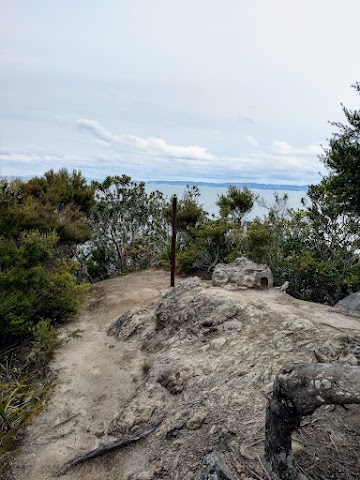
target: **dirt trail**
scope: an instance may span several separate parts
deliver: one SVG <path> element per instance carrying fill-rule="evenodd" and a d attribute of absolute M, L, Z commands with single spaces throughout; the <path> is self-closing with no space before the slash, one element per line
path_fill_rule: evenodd
<path fill-rule="evenodd" d="M 206 449 L 223 422 L 233 427 L 243 419 L 248 438 L 243 437 L 239 451 L 246 457 L 254 458 L 258 451 L 244 453 L 243 446 L 246 442 L 262 449 L 260 434 L 263 427 L 263 410 L 275 368 L 279 367 L 288 354 L 290 360 L 296 359 L 298 345 L 305 345 L 305 351 L 298 356 L 301 361 L 313 361 L 313 343 L 338 334 L 360 334 L 360 320 L 329 311 L 329 307 L 298 301 L 278 290 L 260 291 L 250 290 L 237 292 L 213 290 L 244 306 L 239 332 L 234 324 L 217 338 L 200 340 L 187 333 L 165 339 L 163 345 L 145 348 L 144 338 L 134 335 L 127 341 L 119 341 L 106 333 L 107 328 L 123 313 L 136 307 L 150 310 L 156 306 L 165 290 L 169 287 L 170 274 L 160 271 L 148 270 L 101 282 L 91 287 L 90 294 L 75 322 L 65 327 L 68 331 L 80 329 L 80 336 L 64 343 L 56 354 L 50 366 L 56 375 L 56 386 L 44 410 L 27 430 L 23 446 L 13 466 L 14 480 L 51 480 L 62 466 L 73 457 L 114 439 L 109 432 L 110 423 L 124 411 L 124 424 L 138 412 L 140 416 L 146 415 L 146 408 L 167 413 L 170 424 L 176 420 L 178 412 L 205 407 L 209 419 L 207 429 L 202 435 L 189 427 L 188 440 L 177 439 L 160 454 L 156 454 L 164 443 L 159 434 L 158 443 L 143 442 L 142 447 L 128 447 L 121 452 L 99 458 L 71 471 L 62 478 L 69 480 L 145 480 L 156 478 L 181 479 L 194 478 L 189 474 L 181 474 L 182 458 L 191 457 L 192 444 Z M 171 395 L 158 384 L 159 372 L 174 364 L 178 364 L 188 377 L 187 389 L 180 395 Z M 154 368 L 145 380 L 143 368 L 150 358 Z M 191 468 L 195 469 L 199 458 L 194 448 Z M 173 472 L 161 458 L 161 454 L 176 466 Z M 308 326 L 307 321 L 318 323 L 321 334 Z M 236 405 L 237 417 L 231 418 L 229 405 Z M 227 436 L 222 442 L 235 450 Z M 275 352 L 271 342 L 275 342 L 281 353 Z M 238 474 L 239 478 L 251 480 L 251 476 Z M 291 331 L 290 323 L 299 325 Z M 252 404 L 244 405 L 249 397 Z"/>
<path fill-rule="evenodd" d="M 102 441 L 106 441 L 103 428 L 110 422 L 120 405 L 125 404 L 134 394 L 133 374 L 128 368 L 130 362 L 136 357 L 140 368 L 142 361 L 140 352 L 121 348 L 113 338 L 106 335 L 106 328 L 122 314 L 135 307 L 152 307 L 160 298 L 162 292 L 170 285 L 170 276 L 167 272 L 147 270 L 98 283 L 91 287 L 89 296 L 76 320 L 66 326 L 66 330 L 80 330 L 80 337 L 71 339 L 60 348 L 50 366 L 56 375 L 56 386 L 49 402 L 43 412 L 28 429 L 25 444 L 14 468 L 15 480 L 42 480 L 49 479 L 69 457 L 95 447 Z M 78 475 L 69 475 L 69 478 L 87 479 L 81 471 Z"/>

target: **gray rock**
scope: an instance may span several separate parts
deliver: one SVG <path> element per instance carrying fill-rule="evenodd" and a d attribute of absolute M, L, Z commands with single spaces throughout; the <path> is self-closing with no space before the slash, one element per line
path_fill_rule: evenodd
<path fill-rule="evenodd" d="M 238 477 L 233 475 L 218 452 L 213 451 L 207 454 L 200 469 L 196 475 L 194 480 L 239 480 Z"/>
<path fill-rule="evenodd" d="M 152 319 L 152 315 L 146 310 L 145 310 L 139 308 L 128 311 L 122 315 L 112 324 L 108 327 L 107 334 L 110 336 L 114 336 L 115 338 L 125 340 L 138 333 L 143 330 L 147 324 L 151 323 Z"/>
<path fill-rule="evenodd" d="M 184 388 L 184 384 L 185 376 L 184 372 L 167 370 L 161 374 L 158 379 L 158 382 L 172 394 L 178 394 L 182 392 Z"/>
<path fill-rule="evenodd" d="M 229 284 L 240 288 L 244 287 L 249 288 L 268 289 L 273 287 L 273 276 L 271 271 L 267 265 L 259 265 L 244 257 L 236 259 L 233 263 L 227 264 L 218 264 L 215 268 L 212 277 L 212 284 L 215 286 L 219 286 L 224 287 Z"/>
<path fill-rule="evenodd" d="M 202 411 L 194 414 L 189 420 L 186 424 L 186 428 L 190 430 L 196 430 L 200 428 L 203 424 L 207 416 L 207 412 L 206 411 Z"/>
<path fill-rule="evenodd" d="M 353 316 L 360 317 L 360 292 L 356 292 L 346 297 L 342 300 L 341 300 L 334 306 L 334 310 L 340 313 Z"/>
<path fill-rule="evenodd" d="M 161 300 L 155 312 L 157 328 L 171 331 L 178 330 L 179 327 L 188 327 L 193 331 L 214 332 L 228 320 L 238 318 L 241 314 L 241 308 L 231 299 L 226 296 L 223 292 L 215 291 L 195 277 L 181 282 L 178 286 L 167 292 Z"/>

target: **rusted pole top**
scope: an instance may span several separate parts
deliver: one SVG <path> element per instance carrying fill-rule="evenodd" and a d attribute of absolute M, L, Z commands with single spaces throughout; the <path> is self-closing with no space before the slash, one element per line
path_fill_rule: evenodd
<path fill-rule="evenodd" d="M 172 201 L 172 238 L 171 261 L 171 287 L 175 287 L 175 280 L 176 260 L 176 245 L 177 223 L 177 197 L 178 196 L 174 195 Z"/>

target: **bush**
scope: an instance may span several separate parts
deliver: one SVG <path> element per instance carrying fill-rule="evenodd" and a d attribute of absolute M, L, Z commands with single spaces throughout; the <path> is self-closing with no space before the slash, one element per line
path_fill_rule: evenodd
<path fill-rule="evenodd" d="M 76 285 L 75 277 L 77 266 L 73 261 L 56 258 L 56 246 L 58 238 L 56 234 L 43 234 L 35 231 L 28 233 L 24 233 L 18 242 L 6 239 L 0 239 L 0 326 L 3 341 L 11 337 L 31 334 L 36 324 L 44 320 L 52 322 L 61 322 L 69 315 L 75 312 L 79 301 L 79 295 L 85 287 Z"/>
<path fill-rule="evenodd" d="M 86 246 L 79 249 L 79 257 L 91 281 L 98 281 L 120 273 L 148 267 L 154 262 L 163 251 L 168 239 L 168 230 L 163 214 L 165 204 L 161 192 L 146 193 L 144 182 L 134 183 L 129 176 L 120 176 L 108 177 L 101 183 L 96 183 L 95 204 L 90 213 L 90 223 L 92 230 L 92 239 Z"/>

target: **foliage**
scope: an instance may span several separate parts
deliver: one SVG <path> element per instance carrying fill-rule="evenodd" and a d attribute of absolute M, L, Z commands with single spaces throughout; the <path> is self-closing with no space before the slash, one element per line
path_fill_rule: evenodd
<path fill-rule="evenodd" d="M 198 202 L 200 193 L 197 187 L 188 187 L 179 203 L 180 221 L 178 221 L 179 239 L 178 245 L 177 264 L 180 272 L 187 273 L 200 270 L 210 272 L 218 262 L 222 262 L 229 258 L 233 252 L 237 251 L 242 230 L 241 221 L 248 209 L 252 207 L 255 196 L 246 188 L 242 192 L 235 187 L 229 187 L 227 195 L 221 195 L 218 202 L 222 217 L 215 219 L 208 218 L 206 213 Z"/>
<path fill-rule="evenodd" d="M 41 177 L 36 177 L 26 182 L 17 179 L 10 181 L 4 179 L 0 181 L 0 230 L 3 237 L 17 240 L 24 231 L 38 230 L 39 232 L 46 233 L 56 232 L 59 238 L 59 243 L 71 245 L 84 242 L 90 238 L 91 232 L 86 217 L 94 201 L 93 196 L 93 187 L 88 185 L 80 172 L 74 171 L 70 174 L 65 168 L 56 173 L 52 169 Z"/>
<path fill-rule="evenodd" d="M 57 258 L 56 251 L 57 236 L 55 233 L 49 234 L 43 234 L 35 231 L 28 233 L 23 233 L 19 241 L 0 238 L 0 327 L 3 340 L 8 337 L 20 336 L 32 333 L 34 325 L 44 320 L 52 322 L 59 322 L 75 311 L 79 300 L 79 295 L 84 287 L 77 285 L 75 280 L 76 264 L 70 260 Z"/>
<path fill-rule="evenodd" d="M 177 201 L 177 230 L 182 234 L 186 234 L 192 236 L 197 225 L 206 218 L 207 214 L 199 203 L 200 191 L 197 186 L 187 186 L 183 194 L 182 198 Z M 172 200 L 166 206 L 163 211 L 164 216 L 169 225 L 172 221 Z"/>
<path fill-rule="evenodd" d="M 17 445 L 20 432 L 31 420 L 32 416 L 36 414 L 42 409 L 44 397 L 51 385 L 51 381 L 44 368 L 44 363 L 37 364 L 36 359 L 29 350 L 28 346 L 23 344 L 19 345 L 15 344 L 0 348 L 0 478 L 4 477 L 6 468 L 11 458 L 11 452 Z"/>
<path fill-rule="evenodd" d="M 345 213 L 360 215 L 360 110 L 350 110 L 343 106 L 343 111 L 347 121 L 347 125 L 340 122 L 332 122 L 331 124 L 337 128 L 338 132 L 334 133 L 329 142 L 329 146 L 324 149 L 324 154 L 321 158 L 330 171 L 328 176 L 323 179 L 322 184 L 333 196 L 336 201 L 337 206 Z M 360 93 L 360 81 L 353 86 L 358 93 Z"/>
<path fill-rule="evenodd" d="M 14 337 L 34 334 L 36 325 L 46 322 L 52 323 L 62 321 L 76 310 L 82 287 L 76 285 L 77 264 L 71 258 L 71 250 L 70 246 L 89 239 L 91 234 L 87 221 L 86 216 L 93 203 L 93 187 L 88 186 L 80 172 L 69 173 L 65 168 L 56 173 L 51 170 L 42 177 L 36 177 L 26 182 L 17 179 L 10 181 L 0 180 L 0 327 L 2 334 L 1 341 L 5 342 Z"/>
<path fill-rule="evenodd" d="M 275 280 L 279 285 L 289 280 L 289 293 L 298 298 L 316 302 L 333 304 L 348 294 L 360 288 L 360 268 L 359 257 L 356 251 L 359 245 L 359 233 L 357 225 L 350 216 L 339 214 L 333 207 L 330 195 L 320 186 L 309 189 L 308 195 L 311 201 L 308 205 L 304 202 L 304 209 L 295 211 L 289 211 L 285 214 L 283 208 L 273 209 L 264 220 L 257 219 L 247 224 L 246 234 L 243 240 L 243 253 L 255 261 L 267 263 L 273 271 Z"/>
<path fill-rule="evenodd" d="M 268 220 L 262 221 L 258 218 L 257 218 L 247 224 L 246 233 L 244 236 L 241 247 L 243 255 L 247 256 L 257 263 L 266 262 L 264 263 L 272 264 L 271 260 L 272 254 L 270 246 L 272 243 L 275 237 L 272 230 L 272 226 Z"/>
<path fill-rule="evenodd" d="M 96 202 L 90 213 L 90 223 L 93 234 L 91 242 L 86 247 L 80 250 L 79 255 L 86 267 L 89 278 L 93 281 L 103 279 L 115 274 L 147 267 L 156 259 L 158 254 L 163 251 L 168 240 L 168 231 L 162 212 L 165 205 L 161 192 L 146 193 L 144 182 L 134 183 L 129 176 L 120 176 L 108 177 L 101 183 L 95 183 L 96 192 L 95 196 Z"/>
<path fill-rule="evenodd" d="M 57 347 L 61 344 L 61 340 L 59 338 L 57 330 L 51 324 L 49 320 L 41 320 L 34 326 L 32 332 L 33 336 L 31 352 L 34 361 L 38 364 L 46 364 L 48 360 L 52 355 L 56 347 Z"/>
<path fill-rule="evenodd" d="M 142 364 L 142 371 L 144 375 L 150 374 L 149 373 L 151 369 L 151 365 L 146 361 Z"/>
<path fill-rule="evenodd" d="M 239 223 L 240 224 L 245 214 L 249 212 L 253 208 L 254 202 L 256 199 L 256 195 L 247 188 L 240 189 L 236 187 L 231 185 L 229 186 L 226 194 L 221 194 L 217 202 L 216 202 L 219 207 L 220 211 L 221 218 L 226 220 L 230 219 Z"/>

